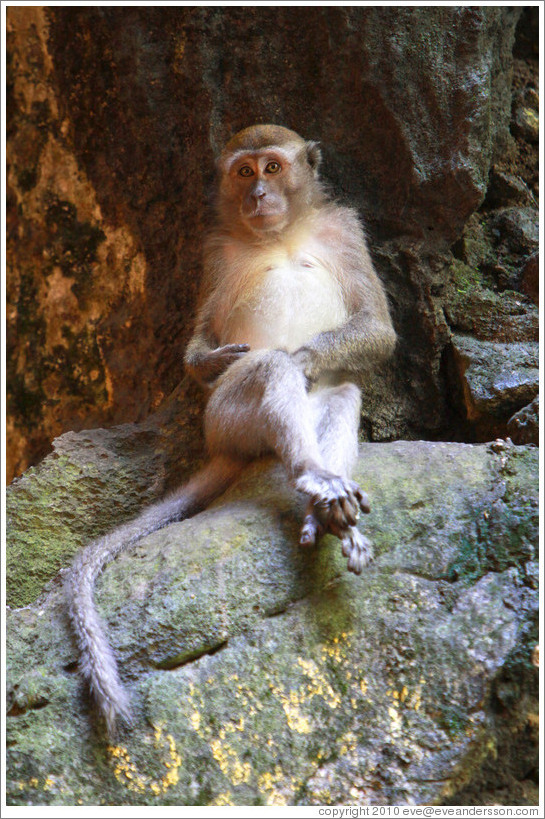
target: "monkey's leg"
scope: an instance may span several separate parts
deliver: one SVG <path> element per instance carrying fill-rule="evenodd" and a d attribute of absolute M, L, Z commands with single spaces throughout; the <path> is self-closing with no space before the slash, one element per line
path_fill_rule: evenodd
<path fill-rule="evenodd" d="M 144 536 L 160 529 L 172 521 L 185 519 L 199 512 L 218 496 L 237 478 L 244 466 L 244 462 L 229 457 L 219 456 L 214 458 L 184 485 L 161 501 L 146 509 L 136 518 L 93 542 L 77 555 L 67 582 L 68 607 L 80 651 L 80 672 L 88 682 L 99 710 L 106 722 L 108 736 L 114 735 L 117 717 L 130 722 L 129 700 L 120 680 L 116 660 L 96 608 L 93 595 L 95 582 L 105 565 Z"/>
<path fill-rule="evenodd" d="M 281 350 L 247 352 L 244 358 L 236 362 L 220 377 L 208 403 L 205 418 L 205 436 L 210 453 L 236 454 L 240 457 L 252 458 L 272 452 L 281 459 L 297 489 L 309 495 L 320 510 L 323 519 L 333 526 L 344 528 L 355 523 L 360 507 L 364 508 L 366 503 L 357 484 L 324 467 L 317 435 L 314 416 L 303 373 L 294 363 L 290 355 Z"/>
<path fill-rule="evenodd" d="M 354 384 L 346 383 L 338 387 L 321 390 L 311 395 L 317 434 L 324 464 L 326 468 L 343 476 L 351 473 L 357 457 L 357 432 L 359 424 L 360 404 L 360 391 Z M 301 531 L 300 545 L 313 545 L 326 529 L 330 531 L 341 539 L 343 555 L 348 558 L 348 569 L 358 575 L 372 559 L 372 549 L 370 541 L 353 525 L 343 529 L 330 525 L 326 527 L 321 522 L 314 504 L 311 501 L 307 507 Z M 368 500 L 364 511 L 369 511 Z"/>

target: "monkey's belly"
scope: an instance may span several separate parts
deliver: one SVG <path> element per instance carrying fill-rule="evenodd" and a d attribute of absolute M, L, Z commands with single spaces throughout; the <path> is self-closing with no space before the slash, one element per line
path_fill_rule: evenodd
<path fill-rule="evenodd" d="M 250 293 L 242 293 L 227 316 L 219 333 L 220 344 L 237 343 L 248 343 L 252 349 L 284 348 L 289 352 L 293 352 L 320 332 L 334 329 L 346 321 L 346 313 L 339 286 L 328 271 L 322 267 L 301 264 L 276 267 L 264 272 L 260 281 L 254 282 Z"/>

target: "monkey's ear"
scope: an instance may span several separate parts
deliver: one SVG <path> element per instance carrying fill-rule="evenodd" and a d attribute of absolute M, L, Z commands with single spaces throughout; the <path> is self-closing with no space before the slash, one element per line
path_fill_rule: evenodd
<path fill-rule="evenodd" d="M 306 142 L 306 151 L 307 159 L 308 163 L 313 170 L 317 174 L 320 163 L 321 163 L 322 155 L 318 142 L 312 141 Z"/>

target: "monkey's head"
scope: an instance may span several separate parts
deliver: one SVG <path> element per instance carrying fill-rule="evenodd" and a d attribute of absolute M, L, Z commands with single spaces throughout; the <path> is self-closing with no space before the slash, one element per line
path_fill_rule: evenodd
<path fill-rule="evenodd" d="M 241 226 L 256 234 L 266 234 L 283 230 L 314 204 L 323 201 L 324 194 L 318 178 L 318 168 L 321 156 L 317 143 L 305 140 L 292 130 L 277 125 L 254 125 L 243 130 L 230 139 L 223 150 L 218 163 L 220 178 L 218 210 L 222 223 L 232 228 Z"/>

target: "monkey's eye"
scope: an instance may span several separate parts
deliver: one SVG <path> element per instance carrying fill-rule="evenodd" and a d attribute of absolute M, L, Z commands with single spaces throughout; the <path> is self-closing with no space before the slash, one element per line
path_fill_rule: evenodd
<path fill-rule="evenodd" d="M 238 172 L 239 175 L 245 177 L 249 177 L 253 175 L 254 175 L 254 173 L 251 167 L 247 165 L 245 165 L 240 168 Z"/>
<path fill-rule="evenodd" d="M 277 162 L 276 161 L 272 161 L 267 164 L 267 165 L 265 169 L 266 172 L 272 174 L 278 173 L 281 169 L 281 165 Z"/>

